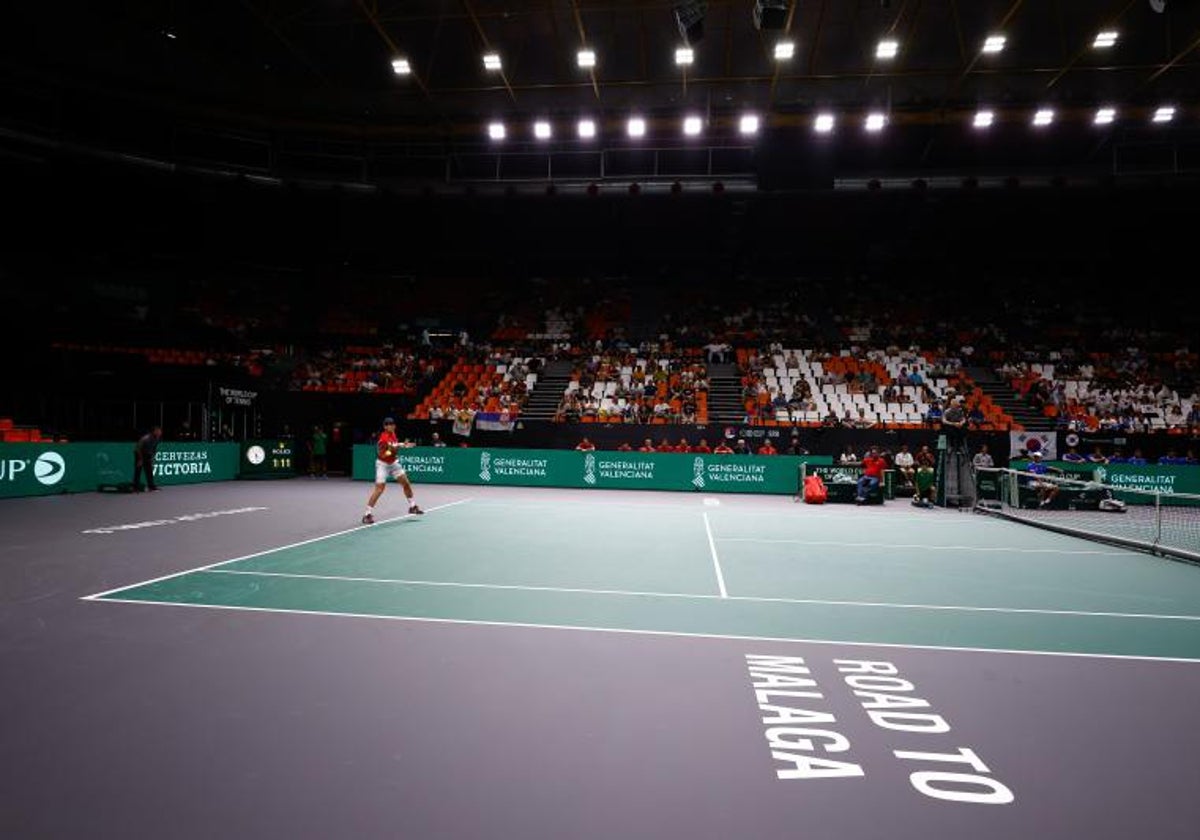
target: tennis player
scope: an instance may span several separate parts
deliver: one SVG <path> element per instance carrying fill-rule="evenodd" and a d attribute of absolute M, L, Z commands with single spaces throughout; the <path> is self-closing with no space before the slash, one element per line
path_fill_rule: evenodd
<path fill-rule="evenodd" d="M 383 429 L 377 440 L 377 457 L 375 463 L 375 483 L 369 498 L 366 509 L 361 521 L 364 525 L 374 524 L 375 520 L 373 514 L 376 503 L 386 488 L 386 483 L 389 476 L 395 479 L 402 487 L 408 502 L 408 513 L 417 515 L 425 513 L 416 503 L 412 486 L 405 471 L 398 460 L 399 449 L 411 447 L 412 443 L 401 443 L 395 433 L 395 420 L 389 416 L 383 420 Z"/>

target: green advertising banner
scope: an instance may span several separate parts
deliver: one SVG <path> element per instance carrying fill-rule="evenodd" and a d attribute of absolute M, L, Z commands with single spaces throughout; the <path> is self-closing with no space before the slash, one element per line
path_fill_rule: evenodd
<path fill-rule="evenodd" d="M 1148 494 L 1162 494 L 1164 503 L 1195 504 L 1193 500 L 1166 498 L 1182 494 L 1200 497 L 1200 466 L 1111 464 L 1095 465 L 1061 461 L 1053 461 L 1048 464 L 1069 477 L 1095 481 L 1109 486 L 1115 491 L 1114 496 L 1131 504 L 1154 504 L 1154 496 Z M 1025 470 L 1028 460 L 1013 460 L 1010 465 L 1014 469 Z M 1122 489 L 1142 491 L 1134 493 L 1120 493 Z"/>
<path fill-rule="evenodd" d="M 0 498 L 42 495 L 70 492 L 91 492 L 103 487 L 126 485 L 132 480 L 133 462 L 133 443 L 0 443 Z M 180 442 L 160 444 L 156 455 L 154 469 L 156 483 L 166 486 L 200 482 L 230 480 L 237 475 L 239 446 L 235 443 Z"/>
<path fill-rule="evenodd" d="M 627 489 L 784 494 L 796 494 L 798 486 L 798 471 L 800 463 L 830 464 L 829 456 L 744 456 L 695 454 L 505 449 L 476 449 L 417 447 L 403 451 L 399 459 L 414 483 L 437 483 L 613 489 Z M 361 480 L 375 480 L 375 448 L 371 444 L 354 447 L 352 477 Z"/>

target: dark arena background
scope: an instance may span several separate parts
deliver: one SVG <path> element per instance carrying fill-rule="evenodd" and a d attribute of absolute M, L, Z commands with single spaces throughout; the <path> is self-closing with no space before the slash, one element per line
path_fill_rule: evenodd
<path fill-rule="evenodd" d="M 4 10 L 0 36 L 0 169 L 5 209 L 0 256 L 0 836 L 7 838 L 930 838 L 1195 838 L 1200 831 L 1200 463 L 1200 293 L 1193 266 L 1200 179 L 1200 5 L 1172 0 L 688 0 L 177 1 L 151 4 L 20 4 Z"/>

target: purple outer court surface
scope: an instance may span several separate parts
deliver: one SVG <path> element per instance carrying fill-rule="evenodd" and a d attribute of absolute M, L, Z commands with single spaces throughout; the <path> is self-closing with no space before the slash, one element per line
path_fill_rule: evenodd
<path fill-rule="evenodd" d="M 965 513 L 915 510 L 900 500 L 880 508 L 806 507 L 787 498 L 440 486 L 416 487 L 426 517 L 406 520 L 398 487 L 384 494 L 375 527 L 359 528 L 366 483 L 293 481 L 171 487 L 157 494 L 64 496 L 5 501 L 0 508 L 0 838 L 720 838 L 1194 838 L 1200 835 L 1200 568 Z"/>

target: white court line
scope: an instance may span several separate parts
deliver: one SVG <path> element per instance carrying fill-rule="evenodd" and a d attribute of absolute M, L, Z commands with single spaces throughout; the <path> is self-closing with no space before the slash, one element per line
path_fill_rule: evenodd
<path fill-rule="evenodd" d="M 706 533 L 714 566 L 720 594 L 721 598 L 727 598 L 728 596 L 711 528 L 708 517 L 708 513 L 704 512 L 703 517 Z"/>
<path fill-rule="evenodd" d="M 124 603 L 140 605 L 187 607 L 192 608 L 365 619 L 510 628 L 545 629 L 635 635 L 783 643 L 796 643 L 856 647 L 1020 655 L 1181 663 L 1200 663 L 1200 658 L 1169 657 L 1053 651 L 1047 651 L 890 643 L 727 634 L 697 633 L 678 631 L 647 630 L 498 621 L 397 616 L 279 608 L 217 605 L 181 602 L 107 598 L 96 603 Z"/>
<path fill-rule="evenodd" d="M 1028 608 L 993 607 L 810 599 L 796 599 L 779 597 L 727 595 L 724 591 L 719 595 L 648 591 L 473 583 L 310 574 L 306 573 L 273 572 L 221 569 L 201 569 L 196 571 L 218 574 L 386 584 L 476 589 L 672 598 L 687 600 L 719 600 L 828 606 L 838 606 L 960 612 L 990 612 L 1010 614 L 1030 614 L 1191 621 L 1200 621 L 1200 615 L 1149 614 Z"/>
<path fill-rule="evenodd" d="M 241 556 L 131 584 L 122 586 L 87 596 L 83 596 L 80 600 L 92 600 L 104 598 L 115 593 L 171 579 L 195 572 L 210 570 L 228 564 L 314 543 L 368 528 L 374 528 L 384 524 L 409 518 L 415 515 L 405 514 L 380 521 L 373 525 L 362 525 L 336 532 L 297 542 L 264 550 Z M 429 508 L 426 513 L 469 502 L 471 498 L 467 498 Z"/>
<path fill-rule="evenodd" d="M 938 545 L 912 544 L 889 542 L 854 542 L 810 540 L 753 538 L 728 538 L 720 538 L 720 542 L 741 542 L 775 544 L 790 544 L 816 546 L 889 548 L 903 548 L 927 550 L 984 551 L 992 552 L 999 551 L 1018 553 L 1034 553 L 1117 556 L 1141 555 L 1144 553 L 1129 550 L 1117 551 L 1040 548 L 1014 548 L 1002 546 Z"/>
<path fill-rule="evenodd" d="M 698 506 L 672 503 L 638 503 L 564 499 L 552 502 L 516 502 L 484 501 L 476 498 L 473 508 L 538 509 L 559 509 L 570 506 L 587 507 L 625 508 L 639 510 L 694 512 Z M 895 514 L 884 514 L 884 521 L 900 526 L 920 521 L 923 526 L 927 524 L 944 525 L 969 525 L 972 529 L 1016 527 L 1019 523 L 983 517 L 967 517 L 957 513 L 953 514 L 930 511 L 912 512 L 905 511 Z M 827 519 L 862 522 L 864 515 L 869 516 L 878 511 L 868 511 L 849 505 L 856 513 L 848 511 L 844 514 L 832 513 L 816 513 L 803 508 L 801 513 L 792 503 L 768 510 L 737 506 L 727 498 L 721 505 L 721 512 L 740 518 L 755 516 L 769 516 L 777 519 L 784 515 L 780 510 L 797 510 L 795 520 L 801 522 L 816 519 Z M 779 494 L 778 500 L 789 498 Z"/>

